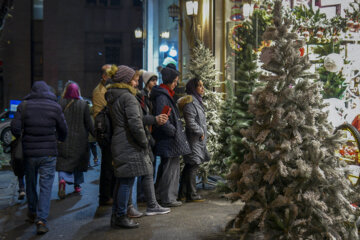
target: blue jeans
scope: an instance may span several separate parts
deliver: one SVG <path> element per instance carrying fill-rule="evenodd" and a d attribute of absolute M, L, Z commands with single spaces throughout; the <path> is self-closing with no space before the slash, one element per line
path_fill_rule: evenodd
<path fill-rule="evenodd" d="M 39 221 L 46 223 L 46 220 L 49 214 L 51 194 L 53 184 L 55 175 L 56 157 L 33 157 L 25 159 L 25 165 L 26 187 L 26 191 L 28 202 L 28 208 L 31 213 L 36 213 L 37 217 L 36 222 Z M 38 172 L 40 176 L 39 179 L 40 193 L 38 198 L 37 189 L 37 184 Z"/>
<path fill-rule="evenodd" d="M 130 190 L 132 187 L 134 183 L 135 179 L 135 177 L 130 177 L 132 178 L 116 178 L 116 182 L 114 190 L 113 204 L 112 213 L 119 217 L 123 216 L 127 214 L 127 208 L 130 196 Z"/>

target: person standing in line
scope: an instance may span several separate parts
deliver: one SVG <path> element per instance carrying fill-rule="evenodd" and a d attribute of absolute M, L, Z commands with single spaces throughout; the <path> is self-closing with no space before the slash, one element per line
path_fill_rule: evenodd
<path fill-rule="evenodd" d="M 37 234 L 43 234 L 49 231 L 46 225 L 49 212 L 52 187 L 55 175 L 56 158 L 58 154 L 57 149 L 57 141 L 65 141 L 67 134 L 67 126 L 61 106 L 57 102 L 57 97 L 50 90 L 49 86 L 43 81 L 36 81 L 32 87 L 31 93 L 25 97 L 25 103 L 23 102 L 18 106 L 17 111 L 11 125 L 12 134 L 16 137 L 20 136 L 22 132 L 22 125 L 24 126 L 23 133 L 23 148 L 25 167 L 26 187 L 26 191 L 28 206 L 28 214 L 27 212 L 28 221 L 36 223 L 37 229 Z M 39 180 L 40 192 L 38 196 L 37 192 L 37 181 L 39 173 Z M 22 114 L 24 114 L 23 119 L 24 122 L 22 124 Z"/>
<path fill-rule="evenodd" d="M 192 151 L 191 154 L 185 155 L 184 158 L 185 166 L 182 173 L 179 194 L 179 199 L 185 199 L 190 202 L 201 202 L 205 200 L 201 196 L 197 194 L 196 187 L 196 175 L 199 167 L 202 162 L 210 160 L 206 145 L 207 135 L 207 131 L 205 110 L 202 99 L 204 92 L 203 82 L 196 78 L 192 78 L 186 85 L 186 92 L 188 95 L 179 99 L 178 104 L 180 110 L 183 114 L 186 124 L 186 135 Z"/>
<path fill-rule="evenodd" d="M 115 181 L 114 172 L 112 164 L 112 158 L 110 142 L 102 146 L 99 141 L 99 145 L 101 149 L 101 164 L 99 190 L 99 206 L 113 205 L 113 190 L 115 185 Z M 111 82 L 110 72 L 116 72 L 117 68 L 115 65 L 105 64 L 101 69 L 102 73 L 100 82 L 93 91 L 92 95 L 93 109 L 93 116 L 95 120 L 99 112 L 107 105 L 107 101 L 105 100 L 106 86 Z"/>
<path fill-rule="evenodd" d="M 142 111 L 140 105 L 135 96 L 137 91 L 135 88 L 138 84 L 139 76 L 134 70 L 121 64 L 118 69 L 113 78 L 114 84 L 109 85 L 106 97 L 109 106 L 112 122 L 113 130 L 113 134 L 111 142 L 114 170 L 116 178 L 116 183 L 114 191 L 114 198 L 113 209 L 111 219 L 111 226 L 114 228 L 136 228 L 139 224 L 128 218 L 127 213 L 127 209 L 130 196 L 130 191 L 137 176 L 149 176 L 152 181 L 152 163 L 149 155 L 148 140 L 144 128 Z M 167 214 L 171 209 L 161 207 L 156 201 L 153 184 L 149 188 L 145 187 L 144 192 L 147 197 L 147 215 Z"/>
<path fill-rule="evenodd" d="M 175 94 L 174 90 L 177 85 L 180 73 L 176 70 L 170 67 L 166 67 L 161 70 L 163 83 L 159 86 L 154 86 L 151 91 L 150 97 L 154 107 L 153 111 L 156 116 L 162 113 L 168 114 L 169 120 L 164 125 L 154 127 L 153 131 L 153 135 L 155 139 L 155 154 L 161 157 L 161 161 L 157 178 L 156 187 L 156 193 L 164 207 L 173 207 L 182 206 L 181 202 L 177 201 L 180 175 L 180 156 L 191 153 L 191 150 L 187 141 L 181 121 L 179 111 L 173 98 Z"/>
<path fill-rule="evenodd" d="M 94 128 L 91 120 L 89 107 L 86 101 L 81 99 L 79 86 L 75 83 L 69 83 L 64 91 L 63 98 L 58 101 L 63 110 L 69 129 L 66 141 L 58 144 L 59 154 L 56 166 L 56 170 L 58 171 L 59 185 L 58 195 L 62 200 L 66 195 L 66 183 L 74 184 L 74 189 L 76 193 L 81 193 L 81 185 L 84 181 L 84 172 L 86 172 L 88 168 L 88 164 L 90 156 L 88 141 L 89 132 L 94 136 Z"/>

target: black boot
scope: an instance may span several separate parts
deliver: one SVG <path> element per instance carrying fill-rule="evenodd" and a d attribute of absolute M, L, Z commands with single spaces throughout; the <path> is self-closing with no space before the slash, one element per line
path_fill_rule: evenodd
<path fill-rule="evenodd" d="M 196 176 L 197 170 L 199 167 L 199 165 L 195 164 L 189 166 L 189 170 L 187 182 L 187 201 L 190 202 L 203 202 L 204 200 L 201 196 L 197 194 L 196 183 Z"/>
<path fill-rule="evenodd" d="M 135 222 L 131 219 L 129 219 L 126 215 L 118 217 L 114 214 L 112 214 L 111 219 L 111 227 L 114 228 L 126 228 L 130 229 L 133 228 L 137 228 L 139 227 L 139 223 Z"/>

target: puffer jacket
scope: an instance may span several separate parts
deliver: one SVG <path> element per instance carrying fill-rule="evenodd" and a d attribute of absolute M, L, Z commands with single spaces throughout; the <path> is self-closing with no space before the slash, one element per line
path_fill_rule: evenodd
<path fill-rule="evenodd" d="M 209 154 L 206 146 L 207 138 L 207 134 L 206 117 L 204 108 L 196 97 L 193 97 L 192 95 L 188 95 L 183 97 L 178 100 L 178 106 L 184 117 L 186 124 L 186 135 L 192 151 L 191 154 L 184 156 L 185 163 L 194 164 L 201 164 L 202 162 L 210 160 Z M 203 140 L 201 140 L 201 136 L 205 136 Z"/>
<path fill-rule="evenodd" d="M 160 114 L 165 106 L 168 106 L 172 109 L 170 113 L 169 119 L 164 125 L 160 126 L 156 126 L 153 130 L 153 135 L 155 139 L 156 143 L 155 148 L 155 155 L 169 158 L 172 157 L 178 157 L 182 155 L 186 155 L 192 153 L 186 137 L 184 128 L 183 128 L 181 120 L 179 111 L 173 98 L 169 94 L 167 90 L 159 86 L 153 86 L 150 96 L 154 109 L 152 114 L 156 116 Z"/>
<path fill-rule="evenodd" d="M 22 130 L 22 114 L 24 114 L 23 151 L 25 157 L 33 157 L 56 156 L 58 155 L 57 146 L 57 140 L 61 141 L 65 141 L 68 131 L 66 122 L 61 107 L 56 101 L 56 97 L 50 90 L 48 85 L 43 81 L 36 81 L 33 85 L 31 92 L 23 99 L 26 100 L 25 111 L 24 110 L 24 101 L 18 107 L 14 118 L 11 123 L 11 128 L 12 134 L 16 137 L 20 137 Z"/>
<path fill-rule="evenodd" d="M 143 116 L 141 108 L 135 96 L 136 94 L 136 90 L 128 84 L 122 83 L 115 83 L 108 86 L 105 97 L 109 107 L 113 128 L 113 132 L 111 146 L 114 170 L 115 177 L 127 178 L 152 174 L 152 163 L 149 156 L 148 140 L 144 129 L 143 120 Z"/>
<path fill-rule="evenodd" d="M 90 156 L 88 141 L 89 133 L 94 134 L 94 128 L 92 120 L 91 120 L 89 107 L 86 101 L 82 100 L 72 99 L 60 99 L 59 103 L 64 111 L 65 118 L 67 122 L 69 130 L 68 132 L 68 136 L 65 142 L 58 144 L 59 153 L 56 166 L 56 170 L 59 171 L 73 172 L 75 169 L 79 171 L 83 172 L 87 171 L 88 167 L 88 163 Z M 69 106 L 67 109 L 65 109 L 67 105 Z M 71 105 L 68 104 L 72 101 Z"/>

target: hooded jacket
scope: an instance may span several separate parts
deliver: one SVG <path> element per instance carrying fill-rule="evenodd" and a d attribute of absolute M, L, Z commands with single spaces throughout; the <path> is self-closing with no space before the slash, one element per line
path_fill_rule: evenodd
<path fill-rule="evenodd" d="M 124 178 L 129 177 L 141 176 L 145 175 L 152 174 L 152 163 L 149 156 L 148 139 L 145 132 L 143 121 L 143 114 L 140 105 L 135 96 L 137 91 L 132 87 L 125 83 L 116 83 L 108 86 L 105 96 L 109 106 L 113 129 L 111 145 L 114 171 L 115 176 Z"/>
<path fill-rule="evenodd" d="M 156 141 L 155 150 L 156 155 L 164 157 L 177 157 L 191 153 L 191 150 L 187 141 L 184 129 L 181 122 L 180 115 L 179 111 L 173 98 L 169 94 L 167 90 L 158 86 L 154 86 L 151 91 L 150 98 L 152 101 L 154 108 L 153 112 L 155 116 L 161 114 L 164 107 L 168 106 L 172 109 L 170 113 L 169 119 L 164 125 L 160 126 L 156 126 L 153 131 L 153 135 Z"/>
<path fill-rule="evenodd" d="M 36 81 L 33 85 L 31 92 L 23 99 L 26 101 L 25 112 L 24 109 L 24 101 L 18 107 L 14 118 L 11 123 L 11 129 L 12 133 L 15 137 L 19 137 L 21 135 L 22 127 L 22 114 L 24 114 L 23 151 L 25 157 L 34 157 L 57 156 L 57 140 L 61 141 L 65 141 L 67 134 L 67 125 L 60 105 L 56 102 L 57 98 L 50 90 L 48 85 L 43 81 Z"/>

